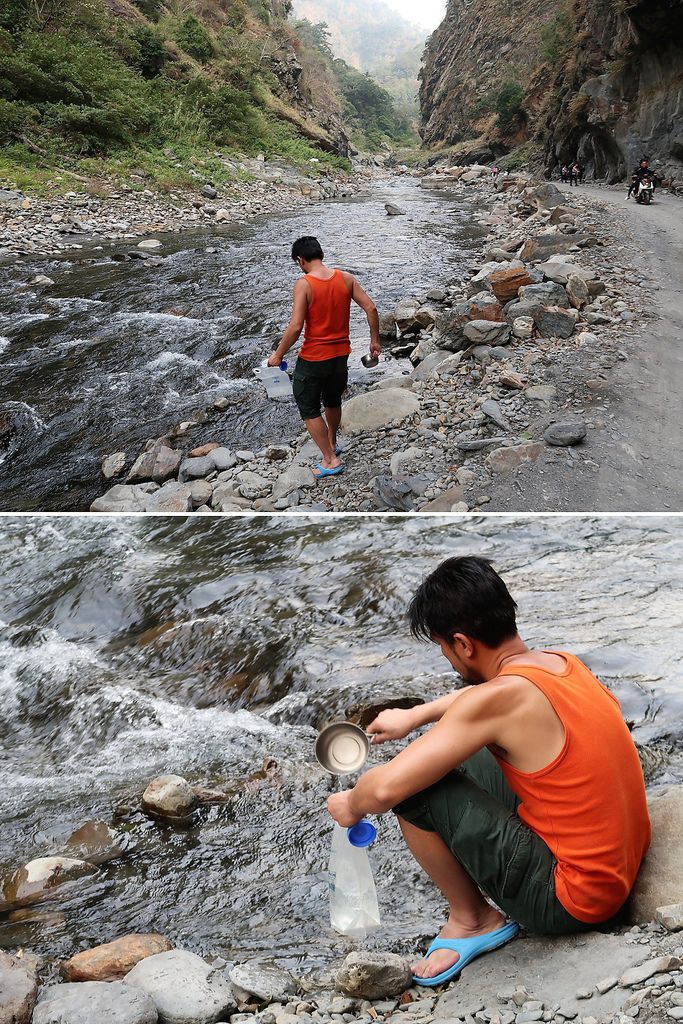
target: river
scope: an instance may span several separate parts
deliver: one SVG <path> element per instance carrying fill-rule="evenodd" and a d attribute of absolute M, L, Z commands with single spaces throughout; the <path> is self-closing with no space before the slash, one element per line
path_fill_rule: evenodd
<path fill-rule="evenodd" d="M 125 839 L 124 857 L 103 866 L 97 877 L 14 919 L 0 915 L 0 947 L 24 946 L 56 958 L 132 931 L 157 931 L 199 953 L 218 952 L 230 961 L 265 953 L 298 970 L 327 964 L 348 946 L 329 932 L 325 875 L 331 827 L 323 805 L 331 785 L 313 761 L 316 728 L 357 705 L 407 696 L 429 698 L 452 688 L 455 679 L 435 647 L 419 645 L 406 632 L 405 607 L 419 580 L 446 555 L 475 552 L 492 558 L 519 602 L 521 632 L 530 645 L 565 648 L 581 656 L 618 697 L 648 760 L 648 783 L 683 781 L 683 697 L 680 681 L 680 639 L 683 620 L 683 530 L 677 518 L 515 517 L 174 519 L 19 517 L 0 518 L 0 879 L 31 858 L 62 852 L 69 833 L 93 817 L 115 822 Z M 410 952 L 438 926 L 442 902 L 414 868 L 390 815 L 379 819 L 380 839 L 372 850 L 384 928 L 371 942 Z M 140 794 L 153 776 L 170 771 L 202 786 L 233 785 L 234 800 L 201 809 L 186 829 L 155 824 L 139 811 Z M 267 756 L 279 765 L 272 779 L 244 782 L 259 773 Z M 389 756 L 384 746 L 372 752 L 372 760 Z"/>
<path fill-rule="evenodd" d="M 0 286 L 0 420 L 5 413 L 18 427 L 7 452 L 0 452 L 0 510 L 84 511 L 103 488 L 99 465 L 104 456 L 120 449 L 135 457 L 146 442 L 225 396 L 231 405 L 215 431 L 228 446 L 247 448 L 297 435 L 301 426 L 293 402 L 269 403 L 252 374 L 287 323 L 297 270 L 289 255 L 293 239 L 306 233 L 319 235 L 331 264 L 355 271 L 382 311 L 391 311 L 399 299 L 439 287 L 461 274 L 486 230 L 477 224 L 473 206 L 420 188 L 414 179 L 405 177 L 369 185 L 367 195 L 323 203 L 292 213 L 213 229 L 154 235 L 163 241 L 161 266 L 153 266 L 141 260 L 118 262 L 113 258 L 135 248 L 135 239 L 96 251 L 91 244 L 57 260 L 19 260 L 5 269 Z M 355 308 L 352 330 L 356 346 L 353 380 L 362 379 L 358 358 L 368 347 L 363 313 Z M 36 274 L 48 275 L 56 283 L 46 289 L 28 286 Z M 408 216 L 387 217 L 384 202 L 398 203 Z"/>

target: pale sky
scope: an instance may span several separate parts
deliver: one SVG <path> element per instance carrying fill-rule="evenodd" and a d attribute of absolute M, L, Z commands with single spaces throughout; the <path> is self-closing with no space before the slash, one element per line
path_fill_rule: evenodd
<path fill-rule="evenodd" d="M 385 0 L 386 4 L 399 13 L 405 18 L 431 32 L 436 28 L 443 18 L 446 10 L 446 0 Z"/>

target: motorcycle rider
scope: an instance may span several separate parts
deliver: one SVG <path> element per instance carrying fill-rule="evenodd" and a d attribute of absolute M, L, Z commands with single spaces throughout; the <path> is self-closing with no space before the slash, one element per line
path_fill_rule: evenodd
<path fill-rule="evenodd" d="M 635 190 L 636 197 L 642 180 L 646 177 L 652 180 L 654 190 L 659 182 L 658 176 L 649 168 L 649 158 L 643 157 L 633 172 L 630 185 L 627 196 L 627 201 Z"/>

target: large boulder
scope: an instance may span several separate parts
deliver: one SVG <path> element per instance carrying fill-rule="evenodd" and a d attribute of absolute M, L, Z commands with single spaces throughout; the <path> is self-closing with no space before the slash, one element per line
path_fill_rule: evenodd
<path fill-rule="evenodd" d="M 145 509 L 147 512 L 164 513 L 181 513 L 193 510 L 192 488 L 190 484 L 171 480 L 148 498 Z"/>
<path fill-rule="evenodd" d="M 558 284 L 553 282 L 545 282 L 522 287 L 519 289 L 519 301 L 524 302 L 532 302 L 538 305 L 547 306 L 554 306 L 569 307 L 569 300 L 565 288 Z"/>
<path fill-rule="evenodd" d="M 32 860 L 13 874 L 5 883 L 0 893 L 0 911 L 19 905 L 27 905 L 52 897 L 58 889 L 65 885 L 98 873 L 97 867 L 84 861 L 67 857 L 55 856 Z"/>
<path fill-rule="evenodd" d="M 143 793 L 142 800 L 143 808 L 154 816 L 165 818 L 185 818 L 190 814 L 196 805 L 196 796 L 186 780 L 179 776 L 171 774 L 155 778 L 148 786 Z"/>
<path fill-rule="evenodd" d="M 274 964 L 268 963 L 260 963 L 253 961 L 248 963 L 237 965 L 230 970 L 229 976 L 237 999 L 244 1003 L 266 1003 L 286 1001 L 286 997 L 293 995 L 296 991 L 296 983 L 288 971 Z"/>
<path fill-rule="evenodd" d="M 522 261 L 538 263 L 546 261 L 552 255 L 562 253 L 566 251 L 568 243 L 566 235 L 554 232 L 549 232 L 527 239 L 520 253 L 520 257 Z M 572 238 L 572 243 L 578 243 L 580 236 L 575 234 Z"/>
<path fill-rule="evenodd" d="M 547 182 L 536 188 L 527 191 L 527 198 L 535 200 L 539 208 L 546 209 L 551 209 L 562 206 L 566 201 L 565 195 L 553 183 Z"/>
<path fill-rule="evenodd" d="M 683 859 L 680 854 L 683 849 L 683 785 L 677 785 L 649 799 L 649 809 L 652 826 L 652 842 L 634 887 L 629 906 L 630 919 L 635 923 L 648 922 L 654 919 L 657 908 L 683 902 Z"/>
<path fill-rule="evenodd" d="M 146 958 L 137 964 L 126 977 L 124 984 L 134 990 L 139 990 L 151 997 L 158 1013 L 159 1024 L 211 1024 L 224 1020 L 237 1008 L 231 986 L 219 971 L 214 969 L 196 954 L 182 950 L 173 950 Z"/>
<path fill-rule="evenodd" d="M 494 295 L 485 292 L 481 292 L 470 298 L 468 305 L 469 314 L 473 320 L 487 320 L 501 322 L 505 320 L 503 309 L 498 298 Z"/>
<path fill-rule="evenodd" d="M 395 311 L 393 316 L 400 335 L 415 334 L 434 323 L 434 312 L 427 307 L 422 307 L 417 300 L 407 299 L 400 302 Z"/>
<path fill-rule="evenodd" d="M 464 326 L 463 331 L 464 335 L 471 343 L 479 345 L 501 345 L 507 343 L 510 338 L 511 329 L 509 324 L 486 320 L 473 320 Z"/>
<path fill-rule="evenodd" d="M 590 270 L 586 270 L 570 262 L 550 261 L 536 265 L 538 270 L 549 280 L 562 285 L 566 285 L 570 276 L 576 276 L 581 278 L 585 281 L 590 281 L 595 279 L 595 272 Z"/>
<path fill-rule="evenodd" d="M 436 327 L 433 336 L 434 346 L 448 351 L 455 352 L 465 349 L 469 344 L 464 332 L 464 327 L 472 318 L 469 303 L 459 303 L 452 309 L 443 313 L 437 318 Z"/>
<path fill-rule="evenodd" d="M 569 338 L 574 331 L 576 324 L 575 316 L 558 306 L 552 306 L 547 308 L 537 306 L 532 312 L 532 316 L 539 334 L 544 337 Z"/>
<path fill-rule="evenodd" d="M 77 954 L 62 964 L 60 973 L 69 982 L 99 981 L 103 982 L 118 981 L 125 977 L 134 966 L 144 958 L 173 949 L 172 944 L 161 934 L 131 934 L 108 943 L 100 945 Z"/>
<path fill-rule="evenodd" d="M 403 422 L 417 415 L 420 409 L 419 398 L 407 390 L 394 388 L 386 391 L 371 392 L 355 396 L 344 406 L 343 422 L 344 430 L 349 434 L 375 430 Z"/>
<path fill-rule="evenodd" d="M 142 453 L 134 463 L 127 477 L 127 484 L 133 484 L 151 481 L 161 484 L 177 475 L 182 458 L 182 453 L 170 448 L 161 442 L 157 442 L 147 451 Z"/>
<path fill-rule="evenodd" d="M 149 493 L 137 485 L 116 484 L 103 495 L 95 499 L 90 506 L 90 512 L 111 513 L 145 512 Z"/>
<path fill-rule="evenodd" d="M 406 960 L 396 954 L 385 952 L 360 951 L 348 954 L 336 977 L 336 987 L 347 995 L 357 998 L 370 1000 L 390 998 L 402 994 L 412 983 L 412 972 Z"/>
<path fill-rule="evenodd" d="M 587 434 L 587 429 L 585 421 L 578 417 L 556 422 L 549 425 L 544 432 L 544 437 L 549 445 L 559 447 L 566 447 L 575 445 L 581 443 L 585 438 Z"/>
<path fill-rule="evenodd" d="M 29 1024 L 37 996 L 38 986 L 32 971 L 26 968 L 21 960 L 0 951 L 0 1024 Z"/>
<path fill-rule="evenodd" d="M 157 1024 L 159 1020 L 154 1001 L 146 993 L 138 991 L 121 982 L 85 982 L 52 986 L 43 990 L 33 1015 L 33 1024 L 104 1024 Z"/>

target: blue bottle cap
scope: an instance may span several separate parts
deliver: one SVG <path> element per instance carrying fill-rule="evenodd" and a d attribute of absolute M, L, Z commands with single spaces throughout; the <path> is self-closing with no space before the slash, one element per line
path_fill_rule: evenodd
<path fill-rule="evenodd" d="M 288 367 L 288 365 L 287 361 L 283 360 L 280 365 L 280 369 L 283 371 L 287 371 Z"/>
<path fill-rule="evenodd" d="M 377 837 L 377 830 L 373 824 L 367 820 L 362 820 L 347 830 L 348 840 L 353 847 L 364 848 L 370 846 Z"/>

